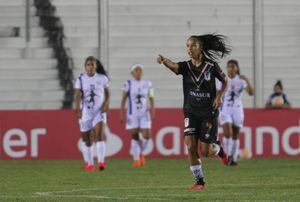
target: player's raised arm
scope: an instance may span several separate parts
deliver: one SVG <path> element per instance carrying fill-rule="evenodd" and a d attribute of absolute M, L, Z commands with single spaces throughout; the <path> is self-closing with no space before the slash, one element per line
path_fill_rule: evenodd
<path fill-rule="evenodd" d="M 157 58 L 157 63 L 160 64 L 164 64 L 164 66 L 165 66 L 175 73 L 177 74 L 178 73 L 179 65 L 176 63 L 175 63 L 169 59 L 159 54 Z"/>

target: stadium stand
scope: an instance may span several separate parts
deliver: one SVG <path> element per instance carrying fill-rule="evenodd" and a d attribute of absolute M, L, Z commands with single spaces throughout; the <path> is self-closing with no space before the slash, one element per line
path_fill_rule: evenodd
<path fill-rule="evenodd" d="M 62 103 L 64 96 L 64 92 L 60 86 L 55 67 L 57 62 L 53 57 L 53 52 L 47 43 L 47 39 L 44 35 L 44 31 L 39 25 L 39 21 L 35 14 L 35 7 L 31 4 L 31 22 L 30 26 L 31 30 L 31 41 L 29 45 L 30 54 L 25 57 L 26 53 L 25 27 L 25 0 L 2 0 L 0 3 L 0 85 L 0 91 L 1 95 L 0 100 L 0 109 L 57 109 L 62 107 Z"/>
<path fill-rule="evenodd" d="M 253 0 L 232 0 L 228 1 L 216 0 L 209 1 L 195 0 L 184 1 L 178 0 L 169 1 L 165 0 L 142 1 L 138 0 L 114 0 L 108 1 L 108 66 L 112 92 L 111 107 L 119 107 L 121 88 L 124 81 L 130 78 L 130 66 L 134 63 L 139 62 L 145 65 L 145 78 L 152 80 L 156 90 L 156 106 L 161 107 L 182 107 L 181 78 L 174 75 L 166 69 L 156 64 L 155 60 L 158 52 L 176 61 L 186 59 L 185 42 L 189 35 L 216 32 L 229 36 L 233 51 L 231 56 L 221 61 L 220 65 L 224 70 L 226 59 L 236 58 L 240 63 L 242 73 L 248 76 L 253 84 Z M 55 67 L 58 63 L 53 57 L 51 48 L 47 45 L 43 30 L 38 25 L 38 20 L 32 11 L 31 31 L 32 35 L 31 49 L 32 58 L 24 59 L 25 38 L 24 23 L 24 0 L 4 0 L 0 2 L 1 7 L 0 32 L 0 45 L 1 59 L 0 63 L 1 75 L 1 93 L 8 95 L 0 97 L 1 108 L 14 108 L 18 109 L 39 108 L 60 108 L 65 96 L 60 84 Z M 290 0 L 284 1 L 264 0 L 263 12 L 264 22 L 264 99 L 271 93 L 274 82 L 278 79 L 282 79 L 287 94 L 293 106 L 300 107 L 300 74 L 298 66 L 300 62 L 299 53 L 299 16 L 300 4 L 296 1 Z M 99 56 L 98 47 L 98 16 L 98 0 L 51 0 L 52 4 L 56 6 L 56 14 L 62 21 L 66 38 L 65 47 L 70 49 L 74 62 L 74 77 L 82 72 L 84 59 L 90 55 Z M 243 104 L 247 107 L 253 107 L 253 98 L 245 95 Z M 17 65 L 22 63 L 22 67 Z"/>
<path fill-rule="evenodd" d="M 265 0 L 263 1 L 264 13 L 264 95 L 266 100 L 271 91 L 273 93 L 273 86 L 278 79 L 281 79 L 283 83 L 285 93 L 286 93 L 293 107 L 300 107 L 300 49 L 300 2 L 291 0 L 281 1 Z"/>
<path fill-rule="evenodd" d="M 202 1 L 195 0 L 187 1 L 176 0 L 171 2 L 166 0 L 141 1 L 137 0 L 126 0 L 122 1 L 109 1 L 109 62 L 111 78 L 114 80 L 113 87 L 115 90 L 120 89 L 121 83 L 129 77 L 129 68 L 132 63 L 136 62 L 140 62 L 144 64 L 146 68 L 145 74 L 148 79 L 152 80 L 157 90 L 156 97 L 156 102 L 159 107 L 182 107 L 182 97 L 181 86 L 181 77 L 177 77 L 168 70 L 156 64 L 156 55 L 160 53 L 176 61 L 185 60 L 187 56 L 185 45 L 188 37 L 193 34 L 199 34 L 215 32 L 221 33 L 230 37 L 229 43 L 233 46 L 233 51 L 230 58 L 235 58 L 239 60 L 241 64 L 241 71 L 252 79 L 253 48 L 252 41 L 253 37 L 252 28 L 252 20 L 253 16 L 252 7 L 252 1 Z M 252 99 L 245 95 L 245 106 L 252 106 Z M 225 60 L 220 63 L 223 69 Z M 120 90 L 114 96 L 120 95 Z"/>

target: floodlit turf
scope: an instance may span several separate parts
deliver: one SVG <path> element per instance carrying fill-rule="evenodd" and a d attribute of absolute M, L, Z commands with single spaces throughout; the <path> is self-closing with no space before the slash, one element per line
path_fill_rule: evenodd
<path fill-rule="evenodd" d="M 241 161 L 239 167 L 227 167 L 221 164 L 215 159 L 204 160 L 203 165 L 207 183 L 207 190 L 203 191 L 190 191 L 185 188 L 194 182 L 185 159 L 148 159 L 146 167 L 140 168 L 135 168 L 131 167 L 131 162 L 127 159 L 110 159 L 108 162 L 108 171 L 104 173 L 95 172 L 91 174 L 79 169 L 81 165 L 81 161 L 0 161 L 0 201 L 119 201 L 255 201 L 300 201 L 300 159 L 254 159 Z"/>

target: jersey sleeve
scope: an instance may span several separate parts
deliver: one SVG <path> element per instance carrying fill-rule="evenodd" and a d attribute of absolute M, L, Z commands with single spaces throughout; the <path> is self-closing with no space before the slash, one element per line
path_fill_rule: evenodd
<path fill-rule="evenodd" d="M 286 94 L 283 94 L 284 105 L 285 104 L 290 104 L 287 98 Z"/>
<path fill-rule="evenodd" d="M 274 94 L 272 94 L 268 97 L 267 102 L 267 104 L 270 104 L 271 103 L 273 98 L 274 98 Z"/>
<path fill-rule="evenodd" d="M 248 85 L 247 82 L 244 80 L 242 80 L 242 85 L 244 90 Z"/>
<path fill-rule="evenodd" d="M 154 98 L 154 89 L 153 85 L 151 81 L 148 81 L 148 95 L 150 98 Z"/>
<path fill-rule="evenodd" d="M 104 83 L 103 84 L 104 88 L 108 88 L 109 86 L 109 80 L 107 76 L 104 76 Z"/>
<path fill-rule="evenodd" d="M 177 63 L 179 67 L 178 69 L 178 73 L 175 74 L 178 75 L 180 75 L 178 74 L 182 75 L 186 74 L 188 66 L 187 68 L 187 62 L 185 61 L 182 62 L 179 62 Z"/>
<path fill-rule="evenodd" d="M 127 81 L 123 84 L 122 90 L 127 93 L 128 91 L 129 93 L 129 83 L 130 81 L 129 80 Z"/>
<path fill-rule="evenodd" d="M 214 64 L 213 73 L 214 75 L 219 81 L 224 82 L 226 77 L 226 76 L 222 70 L 217 63 Z"/>
<path fill-rule="evenodd" d="M 219 91 L 222 89 L 222 84 L 217 78 L 216 80 L 216 90 Z"/>
<path fill-rule="evenodd" d="M 81 89 L 81 85 L 82 85 L 80 80 L 80 76 L 78 77 L 77 77 L 74 83 L 74 88 L 77 89 Z"/>

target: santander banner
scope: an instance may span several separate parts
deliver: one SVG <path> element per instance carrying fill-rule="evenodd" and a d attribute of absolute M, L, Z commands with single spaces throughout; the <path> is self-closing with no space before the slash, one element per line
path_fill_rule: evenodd
<path fill-rule="evenodd" d="M 74 110 L 42 110 L 40 111 L 0 111 L 0 159 L 77 159 L 81 158 L 80 147 L 81 136 Z M 283 110 L 246 109 L 245 112 L 245 123 L 241 135 L 241 151 L 246 151 L 254 157 L 296 157 L 300 158 L 300 109 Z M 147 149 L 147 153 L 152 157 L 186 157 L 186 151 L 183 140 L 183 114 L 181 109 L 157 109 L 152 131 L 152 139 Z M 125 125 L 119 123 L 118 118 L 119 110 L 110 110 L 108 120 L 108 125 L 105 130 L 107 146 L 107 156 L 116 157 L 129 157 L 130 136 L 125 129 Z M 219 128 L 220 139 L 222 137 L 222 129 Z"/>

